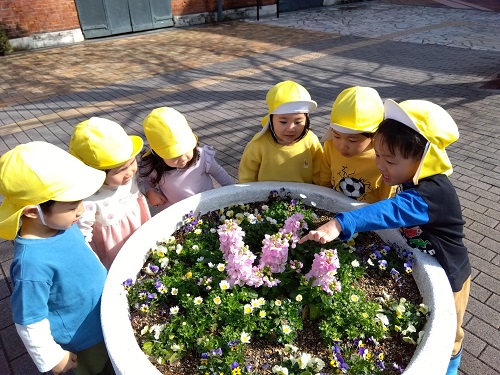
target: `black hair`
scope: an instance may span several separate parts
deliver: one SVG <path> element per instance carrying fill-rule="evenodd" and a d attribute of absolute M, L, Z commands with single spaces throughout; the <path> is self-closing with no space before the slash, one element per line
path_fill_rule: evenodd
<path fill-rule="evenodd" d="M 162 158 L 158 155 L 151 149 L 148 155 L 147 153 L 149 150 L 143 151 L 141 159 L 141 164 L 142 170 L 139 175 L 142 177 L 147 177 L 154 171 L 156 174 L 155 178 L 150 182 L 155 186 L 159 184 L 164 174 L 169 171 L 177 169 L 178 168 L 171 167 L 166 164 Z M 196 144 L 193 150 L 193 157 L 187 164 L 183 169 L 187 169 L 194 165 L 199 159 L 200 155 Z"/>
<path fill-rule="evenodd" d="M 385 119 L 380 124 L 374 136 L 381 139 L 391 153 L 394 155 L 397 149 L 405 159 L 409 159 L 420 160 L 422 157 L 428 141 L 423 136 L 413 129 L 398 121 L 393 119 Z"/>
<path fill-rule="evenodd" d="M 44 214 L 48 215 L 52 212 L 51 211 L 52 206 L 57 202 L 54 200 L 49 200 L 47 201 L 39 204 L 39 205 L 41 209 Z"/>
<path fill-rule="evenodd" d="M 304 113 L 306 117 L 306 124 L 302 134 L 294 141 L 297 142 L 304 138 L 307 134 L 310 128 L 310 120 L 309 115 L 308 113 Z M 272 136 L 275 142 L 278 143 L 278 140 L 276 135 L 272 124 L 273 114 L 271 114 L 269 120 L 269 128 Z"/>
<path fill-rule="evenodd" d="M 364 133 L 359 133 L 362 135 L 366 137 L 366 138 L 370 138 L 373 139 L 375 134 L 376 133 L 371 132 L 373 133 L 367 132 L 362 132 Z"/>

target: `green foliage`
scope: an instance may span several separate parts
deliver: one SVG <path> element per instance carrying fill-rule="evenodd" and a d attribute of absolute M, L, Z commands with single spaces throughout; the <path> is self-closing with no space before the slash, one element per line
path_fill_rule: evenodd
<path fill-rule="evenodd" d="M 0 56 L 4 56 L 12 51 L 12 48 L 9 39 L 8 39 L 6 30 L 0 26 Z"/>

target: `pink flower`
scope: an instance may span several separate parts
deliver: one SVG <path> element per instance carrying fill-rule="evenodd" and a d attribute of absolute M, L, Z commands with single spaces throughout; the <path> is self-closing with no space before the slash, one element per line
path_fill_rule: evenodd
<path fill-rule="evenodd" d="M 340 265 L 336 249 L 331 250 L 322 250 L 319 254 L 315 254 L 311 269 L 305 276 L 307 280 L 313 279 L 312 286 L 320 286 L 322 290 L 331 295 L 332 295 L 334 291 L 340 291 L 341 286 L 335 277 L 337 270 L 340 266 Z"/>

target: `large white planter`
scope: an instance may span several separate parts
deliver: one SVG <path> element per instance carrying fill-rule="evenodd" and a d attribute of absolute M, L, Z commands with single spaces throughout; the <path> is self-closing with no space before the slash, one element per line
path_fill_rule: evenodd
<path fill-rule="evenodd" d="M 135 278 L 146 260 L 148 251 L 156 246 L 156 242 L 170 236 L 182 219 L 183 215 L 191 211 L 204 213 L 234 204 L 240 204 L 266 200 L 271 190 L 278 190 L 283 187 L 295 197 L 301 194 L 306 195 L 305 203 L 315 202 L 317 207 L 334 212 L 353 210 L 363 205 L 329 189 L 309 184 L 282 182 L 259 182 L 261 183 L 242 184 L 219 188 L 199 194 L 178 203 L 159 213 L 135 232 L 125 244 L 115 260 L 109 272 L 105 285 L 102 298 L 101 317 L 105 341 L 113 365 L 118 375 L 159 375 L 160 373 L 149 361 L 136 342 L 129 318 L 128 302 L 121 282 L 129 278 Z M 431 314 L 425 328 L 426 335 L 417 349 L 409 365 L 404 372 L 405 375 L 421 375 L 426 374 L 445 375 L 455 337 L 456 317 L 451 288 L 444 272 L 436 260 L 428 255 L 415 251 L 415 262 L 413 274 L 424 301 L 430 308 Z M 407 245 L 397 230 L 386 230 L 377 232 L 384 241 L 399 244 L 407 249 Z"/>

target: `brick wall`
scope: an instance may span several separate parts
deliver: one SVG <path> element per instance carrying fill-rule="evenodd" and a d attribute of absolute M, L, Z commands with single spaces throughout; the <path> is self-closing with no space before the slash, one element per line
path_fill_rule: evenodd
<path fill-rule="evenodd" d="M 0 0 L 0 26 L 7 30 L 8 37 L 11 38 L 25 37 L 33 34 L 75 29 L 80 27 L 75 5 L 74 0 Z"/>
<path fill-rule="evenodd" d="M 74 0 L 0 0 L 0 26 L 6 30 L 9 38 L 18 38 L 40 33 L 52 32 L 75 29 L 80 27 L 76 6 Z M 175 16 L 207 12 L 217 12 L 217 0 L 171 0 L 172 14 Z M 223 0 L 223 10 L 256 6 L 258 0 Z M 277 0 L 260 0 L 261 5 L 275 4 Z"/>

